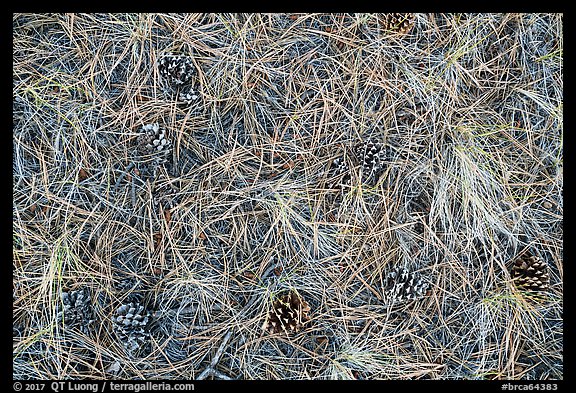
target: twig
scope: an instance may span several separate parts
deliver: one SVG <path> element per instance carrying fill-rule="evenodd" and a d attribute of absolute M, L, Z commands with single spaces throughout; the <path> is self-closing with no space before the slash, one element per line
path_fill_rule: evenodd
<path fill-rule="evenodd" d="M 113 191 L 115 192 L 126 175 L 134 168 L 135 164 L 133 162 L 129 164 L 125 171 L 121 173 L 114 186 Z"/>
<path fill-rule="evenodd" d="M 198 376 L 197 380 L 202 380 L 206 379 L 209 375 L 214 375 L 218 372 L 215 369 L 215 367 L 219 361 L 220 357 L 221 357 L 228 342 L 232 334 L 232 330 L 229 330 L 225 336 L 221 344 L 213 358 L 209 366 Z M 230 379 L 229 377 L 226 378 Z"/>
<path fill-rule="evenodd" d="M 232 378 L 221 372 L 217 370 L 213 370 L 212 374 L 213 376 L 223 380 L 234 380 L 234 378 Z"/>
<path fill-rule="evenodd" d="M 131 176 L 131 196 L 132 206 L 135 207 L 136 207 L 136 191 L 134 179 L 134 176 Z"/>

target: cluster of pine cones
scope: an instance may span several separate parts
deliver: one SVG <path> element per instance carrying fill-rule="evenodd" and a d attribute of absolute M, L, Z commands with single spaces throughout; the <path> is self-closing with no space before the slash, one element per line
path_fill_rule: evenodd
<path fill-rule="evenodd" d="M 262 329 L 270 334 L 287 333 L 296 333 L 305 327 L 310 321 L 309 313 L 311 309 L 309 305 L 297 291 L 293 290 L 280 295 L 274 300 L 263 324 Z M 429 285 L 417 272 L 410 272 L 404 268 L 396 268 L 387 275 L 383 291 L 386 304 L 391 305 L 420 299 L 428 295 Z"/>
<path fill-rule="evenodd" d="M 115 311 L 110 321 L 116 337 L 129 354 L 134 355 L 144 348 L 149 341 L 152 318 L 151 313 L 142 303 L 143 294 L 142 281 L 135 271 L 129 274 L 134 269 L 126 266 L 126 255 L 122 253 L 111 259 L 114 275 L 114 283 L 115 297 L 126 299 L 121 302 L 116 302 Z M 82 288 L 61 293 L 61 301 L 58 306 L 57 319 L 67 329 L 76 329 L 83 333 L 88 335 L 99 329 L 95 326 L 97 319 L 94 309 L 94 300 L 90 290 L 86 286 Z M 104 295 L 100 300 L 107 299 Z"/>
<path fill-rule="evenodd" d="M 332 186 L 343 190 L 358 181 L 372 186 L 376 184 L 385 168 L 389 153 L 383 143 L 372 138 L 358 142 L 333 161 L 330 170 L 337 182 Z M 167 97 L 180 104 L 190 104 L 198 99 L 199 95 L 194 85 L 196 73 L 192 60 L 189 56 L 168 54 L 160 58 L 157 65 Z M 310 320 L 308 313 L 311 307 L 296 291 L 291 291 L 276 298 L 264 322 L 263 329 L 272 334 L 283 332 L 289 333 L 301 330 Z M 130 302 L 119 307 L 113 320 L 115 332 L 129 351 L 136 351 L 149 336 L 150 313 L 139 302 Z M 386 275 L 383 291 L 386 304 L 394 304 L 421 299 L 429 293 L 429 284 L 416 272 L 410 272 L 404 268 L 396 268 Z M 538 258 L 530 255 L 523 255 L 516 260 L 512 269 L 512 275 L 517 286 L 528 290 L 537 291 L 545 290 L 549 284 L 549 277 L 546 264 Z M 143 155 L 156 156 L 160 162 L 165 162 L 171 151 L 172 145 L 165 130 L 158 123 L 144 125 L 140 130 L 138 141 L 139 152 Z M 87 310 L 86 301 L 87 297 L 81 294 L 73 293 L 66 295 L 64 317 L 67 324 L 74 325 L 82 325 L 91 318 Z M 406 34 L 414 27 L 415 15 L 410 13 L 387 13 L 379 18 L 380 27 L 389 32 Z M 174 205 L 174 197 L 178 192 L 172 185 L 155 189 L 159 195 L 157 203 L 169 209 Z"/>
<path fill-rule="evenodd" d="M 139 350 L 145 346 L 150 335 L 151 314 L 145 307 L 138 303 L 131 302 L 118 306 L 112 321 L 113 329 L 122 345 L 130 354 L 134 354 Z M 84 288 L 76 290 L 62 292 L 61 297 L 61 302 L 57 315 L 58 321 L 61 321 L 66 329 L 76 329 L 87 335 L 94 331 L 95 319 L 92 300 L 88 289 Z"/>
<path fill-rule="evenodd" d="M 160 78 L 160 83 L 167 100 L 179 104 L 190 105 L 201 97 L 195 87 L 196 81 L 196 71 L 191 57 L 183 55 L 167 54 L 160 57 L 157 63 L 157 67 Z M 172 151 L 173 146 L 168 134 L 166 127 L 158 123 L 152 123 L 141 126 L 138 130 L 138 135 L 136 139 L 136 149 L 139 175 L 144 179 L 156 179 L 158 171 L 162 166 L 169 168 L 171 163 Z M 166 195 L 172 191 L 166 187 L 154 191 L 155 198 L 154 205 L 168 205 Z"/>
<path fill-rule="evenodd" d="M 178 104 L 190 105 L 201 97 L 197 89 L 197 73 L 191 56 L 180 54 L 166 53 L 157 60 L 157 68 L 162 88 L 167 99 Z M 355 166 L 359 161 L 362 168 L 361 178 L 363 182 L 375 183 L 382 168 L 381 144 L 375 141 L 369 140 L 355 147 L 351 163 L 347 162 L 345 157 L 338 158 L 333 165 L 337 175 L 342 175 L 341 183 L 348 185 L 352 179 L 351 172 L 351 165 Z M 167 162 L 172 148 L 171 142 L 167 137 L 166 129 L 157 123 L 147 124 L 140 128 L 137 143 L 138 151 L 141 156 L 152 156 L 156 158 L 153 164 L 143 166 L 143 178 L 156 177 L 158 166 Z M 379 19 L 383 30 L 405 34 L 409 32 L 414 25 L 415 15 L 410 13 L 383 13 Z"/>

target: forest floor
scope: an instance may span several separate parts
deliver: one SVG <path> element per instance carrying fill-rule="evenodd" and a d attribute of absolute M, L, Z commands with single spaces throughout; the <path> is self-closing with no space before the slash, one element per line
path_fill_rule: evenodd
<path fill-rule="evenodd" d="M 410 30 L 402 34 L 386 24 L 386 14 L 13 14 L 13 378 L 26 379 L 563 379 L 563 16 L 559 14 L 415 14 Z M 550 283 L 537 292 L 518 285 L 511 271 L 514 262 L 529 255 L 542 262 Z M 186 56 L 186 88 L 170 85 L 160 63 L 170 53 Z M 294 330 L 272 329 L 272 321 L 282 312 Z M 293 308 L 281 301 L 286 293 L 295 294 Z M 180 92 L 195 96 L 188 103 L 176 102 Z"/>

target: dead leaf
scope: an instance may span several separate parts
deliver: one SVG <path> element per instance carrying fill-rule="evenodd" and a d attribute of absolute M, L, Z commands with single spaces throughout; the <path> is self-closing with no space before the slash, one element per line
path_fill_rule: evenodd
<path fill-rule="evenodd" d="M 32 214 L 36 211 L 37 207 L 36 204 L 32 204 L 29 208 L 30 213 L 32 213 Z"/>
<path fill-rule="evenodd" d="M 281 266 L 277 266 L 279 267 L 274 268 L 274 273 L 276 276 L 280 276 L 281 272 L 282 274 L 283 268 Z"/>
<path fill-rule="evenodd" d="M 288 17 L 292 20 L 294 20 L 298 19 L 298 16 L 296 14 L 293 14 Z"/>
<path fill-rule="evenodd" d="M 295 165 L 294 161 L 290 160 L 288 163 L 284 164 L 282 168 L 285 169 L 292 169 Z"/>
<path fill-rule="evenodd" d="M 86 180 L 89 176 L 85 170 L 81 168 L 79 171 L 78 177 L 80 181 Z"/>
<path fill-rule="evenodd" d="M 243 273 L 243 276 L 249 279 L 253 279 L 255 278 L 255 274 L 249 271 L 247 271 Z"/>
<path fill-rule="evenodd" d="M 329 340 L 328 337 L 324 336 L 318 336 L 320 337 L 316 337 L 316 342 L 320 345 L 325 344 L 323 343 L 328 343 Z"/>
<path fill-rule="evenodd" d="M 162 270 L 158 268 L 153 268 L 153 274 L 157 276 L 163 275 L 162 274 Z"/>
<path fill-rule="evenodd" d="M 170 223 L 171 219 L 171 213 L 170 209 L 164 209 L 164 216 L 167 223 Z"/>
<path fill-rule="evenodd" d="M 149 97 L 141 95 L 142 94 L 137 94 L 136 99 L 141 102 L 149 101 L 150 99 Z"/>
<path fill-rule="evenodd" d="M 158 247 L 160 245 L 162 238 L 162 234 L 160 233 L 156 233 L 154 234 L 153 235 L 153 239 L 155 247 Z"/>
<path fill-rule="evenodd" d="M 206 240 L 207 238 L 207 237 L 204 232 L 199 232 L 201 233 L 197 236 L 202 240 Z"/>

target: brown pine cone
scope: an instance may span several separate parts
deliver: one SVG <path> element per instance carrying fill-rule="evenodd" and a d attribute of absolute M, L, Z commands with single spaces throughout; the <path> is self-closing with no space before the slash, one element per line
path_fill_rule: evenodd
<path fill-rule="evenodd" d="M 550 279 L 547 264 L 537 256 L 525 254 L 516 259 L 513 264 L 511 273 L 516 286 L 520 288 L 532 291 L 542 291 L 548 289 Z"/>
<path fill-rule="evenodd" d="M 306 301 L 298 295 L 294 290 L 277 298 L 274 302 L 272 307 L 263 326 L 263 330 L 267 330 L 271 335 L 283 331 L 287 333 L 299 331 L 310 320 L 307 314 L 310 310 L 310 307 Z"/>
<path fill-rule="evenodd" d="M 383 27 L 386 31 L 396 32 L 402 34 L 406 34 L 411 30 L 414 25 L 415 19 L 415 15 L 412 13 L 387 13 L 383 15 L 382 21 Z"/>

